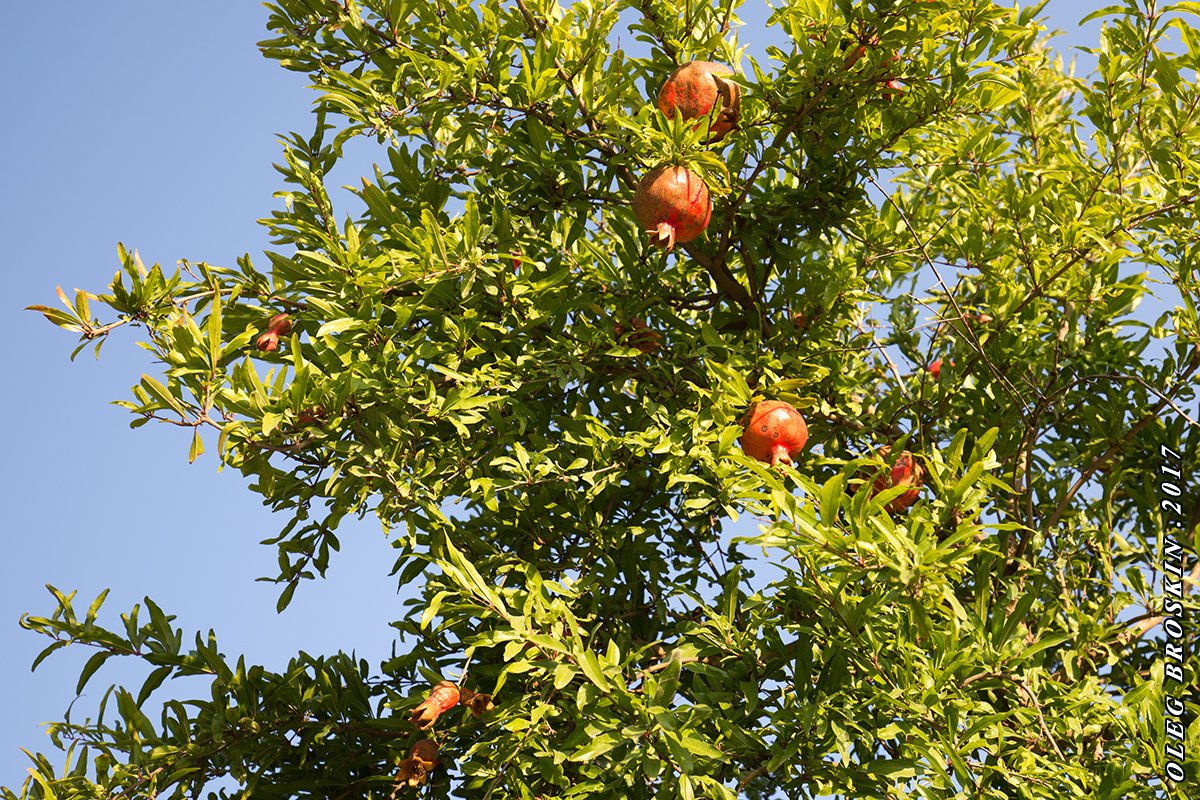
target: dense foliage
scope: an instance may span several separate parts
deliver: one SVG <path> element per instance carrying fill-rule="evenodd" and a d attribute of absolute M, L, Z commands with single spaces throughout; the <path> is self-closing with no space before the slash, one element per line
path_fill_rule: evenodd
<path fill-rule="evenodd" d="M 1187 19 L 1196 4 L 1109 8 L 1094 76 L 1075 78 L 1045 44 L 1035 8 L 1015 11 L 980 0 L 786 0 L 769 19 L 788 44 L 759 64 L 739 46 L 738 0 L 679 4 L 648 0 L 435 0 L 275 0 L 263 52 L 316 85 L 315 131 L 283 141 L 281 207 L 266 220 L 276 249 L 230 268 L 188 261 L 173 273 L 125 251 L 111 288 L 38 310 L 95 347 L 135 327 L 163 369 L 133 387 L 134 425 L 160 421 L 189 429 L 192 459 L 209 447 L 287 520 L 278 535 L 280 606 L 331 562 L 345 516 L 376 514 L 395 541 L 395 574 L 412 598 L 396 610 L 397 654 L 380 664 L 302 653 L 280 674 L 222 654 L 215 639 L 186 635 L 151 601 L 109 625 L 99 599 L 85 615 L 61 592 L 53 615 L 23 621 L 54 642 L 95 647 L 79 686 L 110 656 L 140 658 L 154 668 L 144 687 L 112 688 L 101 705 L 51 729 L 72 755 L 65 769 L 46 758 L 15 797 L 198 796 L 207 784 L 226 797 L 559 797 L 1151 797 L 1165 790 L 1155 563 L 1167 528 L 1193 553 L 1197 517 L 1168 521 L 1156 496 L 1161 446 L 1184 453 L 1187 481 L 1195 484 L 1197 337 L 1200 37 Z M 667 253 L 651 247 L 628 205 L 640 176 L 666 162 L 701 174 L 716 201 L 706 234 Z M 695 58 L 735 65 L 742 96 L 740 126 L 720 140 L 655 108 L 656 90 L 676 67 Z M 787 400 L 806 416 L 811 438 L 794 465 L 758 463 L 738 448 L 742 415 L 759 399 Z M 890 514 L 885 507 L 908 487 L 868 492 L 885 444 L 917 454 L 927 483 L 917 504 Z M 361 205 L 334 208 L 325 181 L 352 136 L 378 141 L 378 166 L 355 190 Z M 408 717 L 442 679 L 495 700 L 451 708 L 421 733 Z M 171 696 L 172 677 L 211 675 L 211 692 L 188 700 Z M 427 786 L 409 750 L 426 736 L 439 746 Z M 1152 289 L 1166 305 L 1160 317 L 1136 312 Z M 1193 633 L 1185 673 L 1195 685 L 1199 666 Z M 286 312 L 291 331 L 267 321 Z"/>

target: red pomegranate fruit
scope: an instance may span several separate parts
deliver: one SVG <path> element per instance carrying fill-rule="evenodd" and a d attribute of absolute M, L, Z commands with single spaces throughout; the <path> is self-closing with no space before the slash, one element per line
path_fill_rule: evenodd
<path fill-rule="evenodd" d="M 808 438 L 807 426 L 801 414 L 790 404 L 780 401 L 764 401 L 753 405 L 742 420 L 744 431 L 739 440 L 745 453 L 760 461 L 768 462 L 773 466 L 780 464 L 793 464 L 793 457 L 803 450 Z"/>
<path fill-rule="evenodd" d="M 460 691 L 455 683 L 447 681 L 440 681 L 431 691 L 426 699 L 410 712 L 410 721 L 421 730 L 426 730 L 433 725 L 441 714 L 458 704 L 460 699 Z"/>
<path fill-rule="evenodd" d="M 717 102 L 721 106 L 710 123 L 708 142 L 717 142 L 737 126 L 740 116 L 740 85 L 723 77 L 734 75 L 733 70 L 726 65 L 705 61 L 694 61 L 677 68 L 668 78 L 661 88 L 657 98 L 657 107 L 669 118 L 673 118 L 677 108 L 684 120 L 710 117 Z"/>
<path fill-rule="evenodd" d="M 675 243 L 687 242 L 696 238 L 706 229 L 713 211 L 707 187 L 700 177 L 686 167 L 665 165 L 653 170 L 641 179 L 632 201 L 635 217 L 650 236 L 652 245 L 671 250 Z"/>
<path fill-rule="evenodd" d="M 289 315 L 285 313 L 282 313 L 272 316 L 268 323 L 268 330 L 272 330 L 281 336 L 288 336 L 292 331 L 292 322 Z"/>
<path fill-rule="evenodd" d="M 873 496 L 890 488 L 901 487 L 912 487 L 907 491 L 901 494 L 889 502 L 885 508 L 889 513 L 897 513 L 913 505 L 920 498 L 920 489 L 923 485 L 924 470 L 910 451 L 903 451 L 891 461 L 891 445 L 884 445 L 877 450 L 879 457 L 892 464 L 890 468 L 873 480 Z"/>

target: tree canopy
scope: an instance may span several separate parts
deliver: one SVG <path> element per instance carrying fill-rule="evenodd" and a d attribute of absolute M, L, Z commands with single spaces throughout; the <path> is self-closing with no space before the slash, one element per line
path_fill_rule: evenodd
<path fill-rule="evenodd" d="M 274 249 L 226 266 L 186 260 L 168 270 L 123 247 L 109 289 L 34 308 L 81 338 L 78 351 L 132 335 L 161 365 L 123 400 L 136 426 L 161 421 L 186 430 L 193 460 L 210 450 L 285 520 L 276 537 L 280 610 L 337 556 L 339 522 L 374 514 L 389 533 L 405 601 L 396 608 L 394 656 L 374 665 L 343 653 L 299 654 L 278 673 L 223 652 L 215 637 L 181 631 L 151 599 L 119 616 L 55 588 L 56 607 L 21 624 L 52 639 L 38 661 L 70 643 L 92 647 L 76 691 L 111 657 L 138 658 L 152 668 L 144 686 L 112 687 L 99 704 L 50 727 L 67 763 L 39 754 L 31 778 L 4 798 L 196 796 L 550 798 L 984 797 L 1018 798 L 1191 796 L 1164 764 L 1163 689 L 1197 684 L 1196 634 L 1188 630 L 1182 682 L 1162 674 L 1157 587 L 1165 535 L 1195 559 L 1196 506 L 1160 504 L 1160 467 L 1171 453 L 1179 485 L 1195 484 L 1200 141 L 1196 4 L 1132 0 L 1105 10 L 1095 74 L 1078 78 L 1049 46 L 1038 13 L 977 0 L 780 0 L 768 22 L 787 42 L 762 62 L 746 54 L 738 0 L 675 4 L 649 0 L 343 0 L 275 0 L 262 53 L 314 85 L 314 129 L 282 139 L 280 206 L 265 219 Z M 687 167 L 714 201 L 705 233 L 668 251 L 654 245 L 630 206 L 640 179 L 661 165 Z M 656 93 L 674 69 L 693 60 L 729 64 L 740 103 L 737 126 L 714 142 L 715 115 L 694 121 L 660 111 Z M 768 464 L 742 452 L 747 412 L 762 399 L 787 402 L 807 420 L 808 444 L 788 463 Z M 337 208 L 327 178 L 354 137 L 378 143 L 377 165 Z M 206 675 L 212 691 L 180 697 L 171 679 Z M 898 458 L 915 466 L 924 486 L 900 481 Z"/>

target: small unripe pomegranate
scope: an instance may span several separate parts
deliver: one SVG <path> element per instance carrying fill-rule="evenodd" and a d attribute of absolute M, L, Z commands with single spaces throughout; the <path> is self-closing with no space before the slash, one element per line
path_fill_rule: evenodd
<path fill-rule="evenodd" d="M 920 489 L 923 485 L 924 470 L 910 451 L 904 450 L 896 457 L 890 469 L 877 477 L 873 483 L 873 496 L 890 488 L 907 486 L 912 488 L 890 501 L 885 508 L 889 513 L 896 513 L 913 505 L 920 498 Z M 878 449 L 878 455 L 886 461 L 890 461 L 891 449 L 890 445 L 884 445 Z"/>
<path fill-rule="evenodd" d="M 884 81 L 883 85 L 885 89 L 882 95 L 883 100 L 890 102 L 892 99 L 901 95 L 906 91 L 902 84 L 896 79 L 892 78 Z"/>
<path fill-rule="evenodd" d="M 928 372 L 936 379 L 940 379 L 940 377 L 942 366 L 942 359 L 939 358 L 928 365 Z M 949 360 L 949 366 L 952 367 L 956 366 L 954 360 Z"/>
<path fill-rule="evenodd" d="M 632 201 L 634 213 L 639 223 L 650 234 L 652 245 L 671 250 L 676 242 L 683 243 L 695 239 L 706 229 L 711 216 L 712 208 L 707 187 L 700 177 L 685 167 L 665 165 L 652 170 L 641 180 Z"/>
<path fill-rule="evenodd" d="M 739 440 L 746 454 L 760 461 L 768 462 L 773 466 L 780 464 L 793 464 L 793 457 L 803 450 L 808 438 L 807 426 L 801 414 L 790 404 L 780 401 L 763 401 L 754 405 L 743 418 L 744 431 Z"/>
<path fill-rule="evenodd" d="M 623 341 L 628 346 L 638 350 L 645 354 L 652 354 L 659 349 L 662 337 L 659 332 L 648 327 L 644 320 L 638 317 L 633 317 L 630 321 L 632 331 L 628 331 L 621 323 L 614 323 L 614 333 L 619 341 Z"/>
<path fill-rule="evenodd" d="M 292 328 L 292 321 L 285 312 L 272 316 L 268 322 L 267 330 L 255 339 L 255 348 L 263 352 L 273 352 L 278 350 L 280 337 L 290 335 Z"/>
<path fill-rule="evenodd" d="M 441 714 L 458 704 L 460 697 L 460 693 L 456 684 L 448 681 L 442 681 L 433 688 L 427 698 L 410 713 L 410 721 L 420 729 L 425 730 L 432 726 Z"/>
<path fill-rule="evenodd" d="M 709 127 L 709 142 L 718 141 L 737 126 L 740 116 L 740 85 L 723 77 L 734 75 L 733 70 L 726 65 L 705 61 L 694 61 L 677 68 L 668 78 L 661 88 L 657 98 L 657 106 L 667 117 L 673 118 L 677 108 L 683 120 L 709 117 L 717 103 L 721 104 Z"/>

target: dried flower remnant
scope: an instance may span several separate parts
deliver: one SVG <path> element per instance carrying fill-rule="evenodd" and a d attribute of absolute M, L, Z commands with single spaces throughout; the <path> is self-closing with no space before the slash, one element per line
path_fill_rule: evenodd
<path fill-rule="evenodd" d="M 477 718 L 488 712 L 494 710 L 495 706 L 492 694 L 478 693 L 468 689 L 462 689 L 460 692 L 460 699 L 463 704 L 469 708 L 473 716 Z"/>

